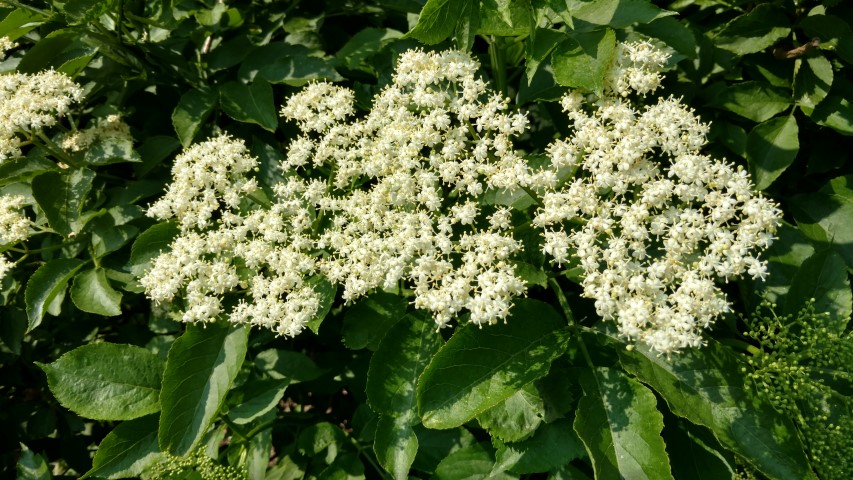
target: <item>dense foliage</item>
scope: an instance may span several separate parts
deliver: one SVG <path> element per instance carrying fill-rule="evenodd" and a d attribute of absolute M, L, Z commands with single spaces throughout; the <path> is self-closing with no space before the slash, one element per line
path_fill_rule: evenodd
<path fill-rule="evenodd" d="M 337 479 L 349 478 L 762 479 L 853 478 L 853 340 L 851 336 L 853 239 L 853 10 L 842 1 L 638 0 L 398 0 L 265 2 L 208 0 L 9 0 L 0 2 L 0 352 L 0 473 L 4 478 Z"/>

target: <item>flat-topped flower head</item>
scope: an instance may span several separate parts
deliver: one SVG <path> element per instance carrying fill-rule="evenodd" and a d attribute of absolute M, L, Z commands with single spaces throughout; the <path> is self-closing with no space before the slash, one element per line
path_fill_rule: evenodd
<path fill-rule="evenodd" d="M 68 113 L 72 104 L 81 101 L 83 94 L 83 90 L 65 74 L 49 70 L 33 74 L 12 73 L 0 75 L 0 162 L 8 158 L 20 155 L 21 140 L 17 134 L 33 132 L 54 125 L 58 118 Z"/>
<path fill-rule="evenodd" d="M 584 295 L 595 300 L 595 307 L 601 318 L 618 322 L 620 333 L 630 340 L 637 340 L 664 354 L 703 344 L 702 331 L 730 306 L 716 283 L 747 275 L 763 278 L 767 268 L 758 255 L 770 245 L 781 215 L 774 203 L 754 192 L 746 171 L 700 153 L 709 127 L 677 99 L 669 98 L 638 110 L 618 97 L 605 97 L 584 108 L 583 97 L 570 92 L 562 103 L 575 129 L 569 138 L 555 141 L 548 149 L 554 170 L 576 165 L 579 174 L 561 188 L 545 189 L 533 223 L 543 229 L 543 249 L 557 264 L 575 261 L 582 267 Z M 633 63 L 660 65 L 666 57 L 650 50 L 646 43 L 624 46 L 621 55 Z M 645 92 L 629 83 L 624 88 Z"/>
<path fill-rule="evenodd" d="M 430 310 L 440 326 L 467 310 L 474 323 L 493 323 L 506 317 L 513 298 L 524 291 L 523 283 L 515 275 L 509 257 L 521 247 L 506 231 L 508 213 L 480 209 L 477 198 L 488 189 L 517 189 L 532 182 L 528 166 L 511 144 L 526 129 L 528 119 L 522 114 L 510 112 L 508 100 L 492 91 L 476 74 L 480 66 L 468 53 L 457 51 L 433 52 L 410 50 L 400 55 L 391 83 L 373 99 L 373 108 L 362 118 L 350 120 L 353 92 L 327 84 L 313 84 L 287 101 L 281 113 L 297 123 L 304 134 L 290 144 L 284 167 L 288 169 L 326 165 L 334 168 L 333 188 L 314 197 L 316 208 L 334 220 L 317 235 L 317 246 L 330 253 L 318 263 L 319 270 L 329 279 L 343 286 L 343 299 L 349 302 L 377 288 L 394 288 L 401 280 L 414 283 L 415 307 Z M 332 105 L 348 105 L 335 114 Z M 365 184 L 369 187 L 352 190 L 354 184 Z"/>

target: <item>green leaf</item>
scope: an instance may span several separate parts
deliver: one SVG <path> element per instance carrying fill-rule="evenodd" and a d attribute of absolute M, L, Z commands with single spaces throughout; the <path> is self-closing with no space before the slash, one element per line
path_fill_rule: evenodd
<path fill-rule="evenodd" d="M 463 4 L 453 36 L 453 43 L 456 48 L 463 51 L 470 51 L 473 47 L 474 41 L 480 27 L 481 16 L 480 14 L 481 2 L 474 0 L 468 0 Z"/>
<path fill-rule="evenodd" d="M 779 305 L 786 305 L 787 297 L 793 279 L 798 273 L 803 262 L 815 253 L 815 249 L 811 241 L 797 228 L 783 222 L 775 234 L 776 238 L 762 256 L 767 259 L 767 276 L 763 281 L 759 280 L 748 281 L 752 286 L 753 291 L 766 295 L 768 300 Z M 750 310 L 755 308 L 760 300 L 756 295 Z"/>
<path fill-rule="evenodd" d="M 81 216 L 81 209 L 92 186 L 95 175 L 93 171 L 86 168 L 80 168 L 60 172 L 50 171 L 35 177 L 32 182 L 33 195 L 47 218 L 52 229 L 66 237 L 72 237 L 78 233 L 82 227 Z"/>
<path fill-rule="evenodd" d="M 832 15 L 810 15 L 805 17 L 800 21 L 799 26 L 806 34 L 810 38 L 819 38 L 821 41 L 821 48 L 834 50 L 843 60 L 849 64 L 853 64 L 853 30 L 849 24 L 842 18 Z"/>
<path fill-rule="evenodd" d="M 813 120 L 820 125 L 826 126 L 831 128 L 837 132 L 849 136 L 853 135 L 853 104 L 845 98 L 839 95 L 831 94 L 826 97 L 814 110 L 809 116 Z"/>
<path fill-rule="evenodd" d="M 17 480 L 49 480 L 52 478 L 47 464 L 42 455 L 37 454 L 33 452 L 25 445 L 21 442 L 21 455 L 16 465 L 17 476 Z"/>
<path fill-rule="evenodd" d="M 84 50 L 78 50 L 70 54 L 70 56 L 74 57 L 62 63 L 56 70 L 72 78 L 75 77 L 81 73 L 96 55 L 97 51 L 96 49 L 86 49 Z"/>
<path fill-rule="evenodd" d="M 191 89 L 182 95 L 171 116 L 173 126 L 178 137 L 182 145 L 186 148 L 191 144 L 205 122 L 216 106 L 218 101 L 218 97 L 215 90 L 199 90 Z"/>
<path fill-rule="evenodd" d="M 560 85 L 587 90 L 601 96 L 607 72 L 612 66 L 615 60 L 616 50 L 616 39 L 614 31 L 610 29 L 605 29 L 584 33 L 577 33 L 556 47 L 552 55 L 552 65 L 555 79 Z"/>
<path fill-rule="evenodd" d="M 532 381 L 546 374 L 551 362 L 562 354 L 568 339 L 568 334 L 560 317 L 548 304 L 523 298 L 517 302 L 507 323 L 481 328 L 473 324 L 462 326 L 436 355 L 424 371 L 418 383 L 418 406 L 424 425 L 429 428 L 452 428 L 462 424 L 503 401 Z"/>
<path fill-rule="evenodd" d="M 137 477 L 148 467 L 160 460 L 163 456 L 158 447 L 157 439 L 158 425 L 158 416 L 152 415 L 123 422 L 116 427 L 101 441 L 92 463 L 92 469 L 80 478 L 95 477 L 109 479 L 115 479 Z"/>
<path fill-rule="evenodd" d="M 86 152 L 84 158 L 87 163 L 94 166 L 126 162 L 137 162 L 141 161 L 139 154 L 133 149 L 133 139 L 122 137 L 108 137 L 103 139 L 100 139 L 93 143 Z"/>
<path fill-rule="evenodd" d="M 72 300 L 77 308 L 86 312 L 106 316 L 116 316 L 122 313 L 120 305 L 122 298 L 122 294 L 112 288 L 107 280 L 105 271 L 101 268 L 96 268 L 79 273 L 75 276 L 73 284 L 70 290 Z"/>
<path fill-rule="evenodd" d="M 432 480 L 457 480 L 494 479 L 502 480 L 511 479 L 515 477 L 502 472 L 493 475 L 494 459 L 493 454 L 482 445 L 478 443 L 455 451 L 443 459 L 436 468 Z"/>
<path fill-rule="evenodd" d="M 581 7 L 571 11 L 572 16 L 583 21 L 598 25 L 607 25 L 616 29 L 622 29 L 637 23 L 649 23 L 660 18 L 676 14 L 677 13 L 661 9 L 646 0 L 596 0 L 588 2 L 583 2 Z"/>
<path fill-rule="evenodd" d="M 747 134 L 745 130 L 739 126 L 724 120 L 713 122 L 711 128 L 711 137 L 712 141 L 721 143 L 741 157 L 746 157 Z"/>
<path fill-rule="evenodd" d="M 825 230 L 833 248 L 843 257 L 848 268 L 853 268 L 853 224 L 850 220 L 853 216 L 853 175 L 838 177 L 832 180 L 818 192 L 794 196 L 791 201 L 798 224 L 817 224 Z"/>
<path fill-rule="evenodd" d="M 295 86 L 301 86 L 316 80 L 340 81 L 344 78 L 337 72 L 328 60 L 311 56 L 289 56 L 274 59 L 259 70 L 258 76 L 273 84 L 285 84 Z"/>
<path fill-rule="evenodd" d="M 406 36 L 411 37 L 430 45 L 436 44 L 446 39 L 452 35 L 464 12 L 473 8 L 469 4 L 474 0 L 427 0 L 418 18 L 417 24 Z"/>
<path fill-rule="evenodd" d="M 696 58 L 697 43 L 693 32 L 681 22 L 672 17 L 663 17 L 646 24 L 636 26 L 635 30 L 648 36 L 656 38 L 662 41 L 667 45 L 688 58 L 692 59 Z"/>
<path fill-rule="evenodd" d="M 585 447 L 591 459 L 596 478 L 667 479 L 672 477 L 664 442 L 660 435 L 663 428 L 663 417 L 656 407 L 656 398 L 650 390 L 618 369 L 597 367 L 582 371 L 580 379 L 585 394 L 579 402 L 574 423 L 574 428 Z"/>
<path fill-rule="evenodd" d="M 735 462 L 734 455 L 723 448 L 712 436 L 708 430 L 680 420 L 675 426 L 668 422 L 664 433 L 672 469 L 675 477 L 696 480 L 707 480 L 730 479 L 735 478 Z"/>
<path fill-rule="evenodd" d="M 452 453 L 458 450 L 475 444 L 476 440 L 470 432 L 462 427 L 449 430 L 436 430 L 428 429 L 419 424 L 413 427 L 418 439 L 418 453 L 412 468 L 424 472 L 433 473 L 440 462 Z"/>
<path fill-rule="evenodd" d="M 555 81 L 553 68 L 550 62 L 542 62 L 539 66 L 529 83 L 526 79 L 521 79 L 516 100 L 516 105 L 524 105 L 530 102 L 543 100 L 549 102 L 556 102 L 565 94 L 566 88 L 559 85 Z M 506 192 L 515 196 L 517 192 Z M 535 203 L 535 200 L 528 196 L 531 202 Z"/>
<path fill-rule="evenodd" d="M 337 446 L 344 437 L 344 433 L 336 426 L 327 422 L 319 422 L 313 424 L 302 430 L 297 440 L 296 445 L 299 453 L 309 456 L 315 456 L 327 449 L 333 450 L 327 460 L 328 462 L 336 456 Z"/>
<path fill-rule="evenodd" d="M 364 297 L 347 309 L 343 319 L 342 335 L 344 343 L 348 348 L 356 350 L 366 348 L 375 351 L 378 347 L 381 340 L 386 334 L 405 314 L 408 303 L 406 299 L 400 296 L 380 291 Z"/>
<path fill-rule="evenodd" d="M 233 408 L 228 411 L 228 416 L 233 423 L 240 425 L 247 424 L 273 410 L 281 399 L 287 387 L 291 383 L 290 379 L 284 379 L 262 380 L 248 383 L 241 386 L 240 399 L 239 403 Z"/>
<path fill-rule="evenodd" d="M 481 426 L 487 430 L 492 437 L 496 437 L 505 442 L 513 442 L 522 440 L 533 434 L 542 422 L 545 411 L 543 401 L 533 384 L 529 384 L 504 401 L 480 414 L 477 419 Z"/>
<path fill-rule="evenodd" d="M 159 255 L 163 250 L 168 250 L 171 243 L 180 232 L 179 227 L 173 222 L 163 222 L 152 226 L 140 234 L 134 242 L 131 248 L 131 253 L 129 263 L 131 273 L 141 276 L 147 268 L 150 261 Z"/>
<path fill-rule="evenodd" d="M 70 0 L 62 6 L 69 24 L 74 25 L 99 21 L 99 17 L 112 9 L 116 8 L 116 0 Z"/>
<path fill-rule="evenodd" d="M 99 420 L 129 420 L 160 411 L 159 399 L 163 362 L 158 356 L 141 347 L 107 343 L 96 343 L 79 347 L 67 353 L 52 363 L 39 365 L 46 374 L 51 391 L 60 403 L 67 408 L 84 417 Z"/>
<path fill-rule="evenodd" d="M 765 121 L 787 109 L 790 105 L 790 95 L 788 91 L 755 81 L 747 81 L 731 85 L 720 93 L 715 102 L 715 106 L 726 109 L 741 116 L 759 123 Z"/>
<path fill-rule="evenodd" d="M 249 442 L 246 464 L 247 480 L 263 480 L 277 477 L 268 476 L 268 470 L 270 463 L 271 452 L 273 447 L 272 440 L 272 428 L 266 428 L 252 436 Z M 276 414 L 274 410 L 271 410 L 259 418 L 259 423 L 264 424 L 275 420 Z"/>
<path fill-rule="evenodd" d="M 371 358 L 365 389 L 369 405 L 378 413 L 411 418 L 416 417 L 416 390 L 418 379 L 431 359 L 444 343 L 436 330 L 434 323 L 419 317 L 407 316 L 388 331 Z"/>
<path fill-rule="evenodd" d="M 385 415 L 381 415 L 377 424 L 374 445 L 374 451 L 381 466 L 390 473 L 395 479 L 402 480 L 407 479 L 411 467 L 415 459 L 418 449 L 418 439 L 410 425 L 411 416 L 407 415 L 403 416 Z"/>
<path fill-rule="evenodd" d="M 534 77 L 540 65 L 554 49 L 565 37 L 565 33 L 555 30 L 543 28 L 537 28 L 532 31 L 530 40 L 526 43 L 525 62 L 527 85 L 531 86 Z"/>
<path fill-rule="evenodd" d="M 27 329 L 28 323 L 25 311 L 23 309 L 14 307 L 6 307 L 4 317 L 0 323 L 0 340 L 16 355 L 20 355 L 24 336 Z"/>
<path fill-rule="evenodd" d="M 719 32 L 714 40 L 716 46 L 742 56 L 747 54 L 759 52 L 775 44 L 781 39 L 787 37 L 791 31 L 791 23 L 784 9 L 770 4 L 760 4 L 746 13 L 737 17 L 731 21 Z"/>
<path fill-rule="evenodd" d="M 321 376 L 324 372 L 308 357 L 302 353 L 285 350 L 269 349 L 258 354 L 255 358 L 255 365 L 270 378 L 275 379 L 286 379 L 291 384 L 313 380 Z"/>
<path fill-rule="evenodd" d="M 248 36 L 244 35 L 239 35 L 232 39 L 224 42 L 210 52 L 207 58 L 207 64 L 210 69 L 214 71 L 223 70 L 237 65 L 247 57 L 251 53 L 254 46 Z"/>
<path fill-rule="evenodd" d="M 585 451 L 582 443 L 573 430 L 571 421 L 567 419 L 561 419 L 553 423 L 542 425 L 531 438 L 521 442 L 501 444 L 497 446 L 496 462 L 492 473 L 508 470 L 514 473 L 523 474 L 545 472 L 555 469 L 585 455 Z"/>
<path fill-rule="evenodd" d="M 237 121 L 256 124 L 273 133 L 278 125 L 272 89 L 268 82 L 256 78 L 252 84 L 248 85 L 235 81 L 225 83 L 219 87 L 220 97 L 220 102 L 225 113 Z"/>
<path fill-rule="evenodd" d="M 60 29 L 53 31 L 29 48 L 17 67 L 17 70 L 22 73 L 34 73 L 51 68 L 60 66 L 64 60 L 63 53 L 79 39 L 80 33 L 70 29 Z"/>
<path fill-rule="evenodd" d="M 13 41 L 39 26 L 45 21 L 45 17 L 40 14 L 28 9 L 23 8 L 19 8 L 10 12 L 0 23 L 0 36 L 5 37 Z"/>
<path fill-rule="evenodd" d="M 95 219 L 92 223 L 91 242 L 93 252 L 97 258 L 101 258 L 108 254 L 116 251 L 128 243 L 137 236 L 139 229 L 133 225 L 114 225 L 114 219 L 107 215 Z"/>
<path fill-rule="evenodd" d="M 359 455 L 355 453 L 344 453 L 336 458 L 330 465 L 317 476 L 317 480 L 362 480 L 366 478 L 364 472 L 364 465 L 359 458 Z"/>
<path fill-rule="evenodd" d="M 763 190 L 770 186 L 794 161 L 799 150 L 798 126 L 794 115 L 789 115 L 785 117 L 776 117 L 758 125 L 748 134 L 746 148 L 746 157 L 749 161 L 750 173 L 758 190 Z"/>
<path fill-rule="evenodd" d="M 477 34 L 486 35 L 505 36 L 503 37 L 529 35 L 533 24 L 533 14 L 529 0 L 483 0 L 479 8 L 479 25 L 476 30 Z"/>
<path fill-rule="evenodd" d="M 44 172 L 59 170 L 55 162 L 47 160 L 42 156 L 30 156 L 7 159 L 0 164 L 0 186 L 3 186 L 14 183 L 28 183 L 28 180 Z"/>
<path fill-rule="evenodd" d="M 695 423 L 709 428 L 720 443 L 740 456 L 771 479 L 815 479 L 791 419 L 777 413 L 772 407 L 748 390 L 750 382 L 745 376 L 746 366 L 734 352 L 710 340 L 702 349 L 687 349 L 669 359 L 654 352 L 642 345 L 637 345 L 633 350 L 619 349 L 620 360 L 625 369 L 658 392 L 665 400 L 673 413 Z"/>
<path fill-rule="evenodd" d="M 309 279 L 308 283 L 312 286 L 313 290 L 319 294 L 319 304 L 317 312 L 312 319 L 307 322 L 309 329 L 317 335 L 321 324 L 332 307 L 337 291 L 337 286 L 333 284 L 323 277 L 318 275 Z"/>
<path fill-rule="evenodd" d="M 815 108 L 828 94 L 832 85 L 834 76 L 831 63 L 824 56 L 809 56 L 804 59 L 797 59 L 797 66 L 793 85 L 794 91 L 794 99 L 797 104 L 806 107 Z"/>
<path fill-rule="evenodd" d="M 37 269 L 30 278 L 27 284 L 25 292 L 25 301 L 29 325 L 26 332 L 32 331 L 40 324 L 49 305 L 59 296 L 64 294 L 68 282 L 71 278 L 83 265 L 82 261 L 75 259 L 57 259 L 46 263 Z"/>
<path fill-rule="evenodd" d="M 159 445 L 161 450 L 177 455 L 185 455 L 194 449 L 214 420 L 243 362 L 247 349 L 249 328 L 245 327 L 229 327 L 216 324 L 201 326 L 190 324 L 184 334 L 174 342 L 168 354 L 160 398 L 162 410 L 159 423 Z"/>
<path fill-rule="evenodd" d="M 402 37 L 403 33 L 394 29 L 384 28 L 372 28 L 368 27 L 360 31 L 350 38 L 347 42 L 335 55 L 337 60 L 340 65 L 348 69 L 365 71 L 372 74 L 376 75 L 376 70 L 368 61 L 382 50 L 389 44 Z"/>
<path fill-rule="evenodd" d="M 843 333 L 853 312 L 853 294 L 848 276 L 847 269 L 842 258 L 832 250 L 827 249 L 819 252 L 804 261 L 791 283 L 783 313 L 788 314 L 795 314 L 804 307 L 809 299 L 815 299 L 815 311 L 829 313 L 828 328 L 839 335 Z"/>

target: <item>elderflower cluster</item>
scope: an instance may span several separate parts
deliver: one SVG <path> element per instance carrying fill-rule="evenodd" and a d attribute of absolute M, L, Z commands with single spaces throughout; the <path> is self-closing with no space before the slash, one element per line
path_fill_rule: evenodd
<path fill-rule="evenodd" d="M 82 130 L 76 130 L 65 135 L 62 139 L 60 145 L 65 150 L 71 152 L 79 152 L 85 150 L 96 142 L 113 140 L 133 143 L 132 137 L 129 126 L 122 120 L 120 115 L 116 114 L 112 114 L 105 117 L 97 119 L 92 126 Z"/>
<path fill-rule="evenodd" d="M 615 320 L 623 337 L 641 341 L 660 353 L 669 353 L 685 348 L 703 345 L 701 334 L 715 318 L 730 308 L 724 294 L 716 284 L 745 274 L 763 278 L 767 269 L 757 255 L 770 245 L 781 214 L 771 201 L 754 193 L 746 171 L 700 154 L 708 127 L 676 99 L 668 98 L 637 111 L 620 98 L 606 97 L 598 100 L 589 114 L 582 109 L 583 98 L 573 92 L 562 101 L 575 130 L 572 137 L 552 143 L 548 149 L 553 169 L 577 168 L 577 176 L 562 188 L 546 189 L 532 223 L 543 229 L 545 251 L 559 264 L 575 259 L 582 267 L 584 296 L 594 299 L 597 312 L 604 320 Z"/>
<path fill-rule="evenodd" d="M 257 167 L 257 160 L 247 155 L 247 151 L 243 142 L 234 140 L 226 136 L 220 136 L 204 142 L 194 145 L 177 157 L 172 169 L 173 182 L 169 186 L 166 194 L 149 208 L 148 215 L 162 220 L 176 218 L 183 232 L 192 228 L 201 229 L 211 225 L 213 214 L 222 207 L 232 210 L 238 206 L 242 196 L 257 190 L 257 182 L 245 175 Z"/>
<path fill-rule="evenodd" d="M 20 242 L 27 238 L 29 233 L 30 221 L 21 211 L 25 204 L 26 200 L 24 196 L 20 195 L 2 195 L 0 198 L 0 244 L 8 244 Z"/>
<path fill-rule="evenodd" d="M 492 91 L 475 75 L 480 65 L 466 53 L 455 51 L 432 53 L 415 50 L 401 54 L 391 83 L 374 98 L 373 107 L 365 118 L 349 122 L 354 95 L 350 90 L 323 83 L 313 84 L 287 101 L 281 113 L 298 124 L 303 134 L 289 146 L 285 168 L 329 165 L 334 171 L 331 187 L 295 180 L 281 191 L 282 195 L 311 199 L 318 210 L 331 219 L 317 237 L 317 247 L 329 253 L 317 263 L 320 272 L 330 280 L 343 285 L 343 297 L 347 302 L 378 288 L 393 288 L 402 280 L 414 284 L 415 307 L 428 310 L 440 326 L 467 310 L 473 323 L 493 323 L 506 318 L 514 298 L 524 292 L 524 283 L 516 276 L 510 257 L 522 247 L 509 233 L 509 210 L 480 206 L 478 196 L 488 189 L 514 190 L 539 181 L 512 145 L 512 140 L 527 129 L 526 116 L 508 112 L 508 100 Z M 353 185 L 367 185 L 361 189 L 352 189 Z"/>
<path fill-rule="evenodd" d="M 29 234 L 30 220 L 24 215 L 21 212 L 26 200 L 24 196 L 18 195 L 2 195 L 0 198 L 0 245 L 8 245 L 26 240 Z M 8 259 L 4 255 L 0 255 L 0 280 L 2 280 L 15 264 Z"/>
<path fill-rule="evenodd" d="M 7 37 L 3 36 L 4 37 L 0 37 L 0 61 L 5 60 L 7 52 L 17 46 L 17 43 L 13 41 Z"/>
<path fill-rule="evenodd" d="M 375 97 L 373 110 L 364 119 L 352 120 L 354 93 L 326 83 L 315 83 L 288 100 L 281 113 L 298 124 L 303 134 L 290 145 L 283 168 L 292 172 L 304 166 L 329 167 L 330 178 L 292 175 L 273 187 L 274 198 L 270 205 L 239 200 L 257 186 L 245 175 L 256 166 L 239 141 L 222 137 L 194 146 L 177 159 L 168 193 L 149 208 L 149 215 L 162 219 L 176 218 L 182 229 L 168 251 L 157 257 L 141 281 L 149 297 L 160 303 L 183 297 L 183 321 L 210 321 L 222 314 L 234 323 L 252 323 L 291 337 L 299 333 L 319 309 L 318 275 L 343 287 L 342 297 L 349 302 L 377 288 L 397 288 L 402 281 L 413 285 L 415 306 L 430 311 L 440 326 L 466 311 L 475 324 L 493 323 L 506 318 L 514 298 L 524 292 L 524 283 L 515 274 L 511 258 L 522 246 L 510 234 L 510 212 L 506 207 L 481 206 L 477 197 L 487 189 L 513 189 L 537 181 L 510 142 L 526 129 L 525 115 L 508 113 L 508 100 L 492 93 L 475 75 L 478 63 L 462 52 L 429 53 L 413 50 L 402 55 L 391 84 Z M 246 294 L 236 302 L 223 302 L 224 295 L 238 289 Z"/>
<path fill-rule="evenodd" d="M 255 169 L 257 160 L 249 156 L 243 141 L 221 136 L 192 146 L 177 158 L 173 170 L 174 179 L 165 196 L 151 206 L 147 214 L 156 218 L 177 220 L 181 232 L 167 251 L 155 258 L 151 267 L 139 281 L 154 302 L 171 302 L 179 293 L 184 300 L 182 321 L 195 323 L 215 321 L 220 314 L 227 314 L 233 323 L 256 323 L 289 337 L 298 334 L 319 309 L 320 299 L 309 282 L 314 269 L 314 257 L 305 253 L 313 244 L 302 234 L 310 225 L 309 214 L 298 200 L 295 205 L 281 202 L 269 208 L 241 209 L 242 197 L 256 191 L 257 183 L 246 175 Z M 239 288 L 246 290 L 251 302 L 241 301 L 229 310 L 223 303 L 224 295 Z"/>
<path fill-rule="evenodd" d="M 0 162 L 8 158 L 19 156 L 22 142 L 17 133 L 29 133 L 55 124 L 58 118 L 66 114 L 72 104 L 81 101 L 83 94 L 83 90 L 65 74 L 49 70 L 33 74 L 9 73 L 0 76 Z"/>
<path fill-rule="evenodd" d="M 618 43 L 616 50 L 616 65 L 609 70 L 605 85 L 605 91 L 624 98 L 634 92 L 643 95 L 654 92 L 660 85 L 661 79 L 660 72 L 671 55 L 658 49 L 648 41 L 636 41 L 638 42 Z"/>

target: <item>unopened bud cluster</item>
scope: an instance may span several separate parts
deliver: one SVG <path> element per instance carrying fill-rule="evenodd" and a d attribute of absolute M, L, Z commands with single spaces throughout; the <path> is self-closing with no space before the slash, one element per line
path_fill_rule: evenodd
<path fill-rule="evenodd" d="M 748 328 L 745 335 L 757 345 L 756 352 L 748 361 L 750 368 L 747 376 L 754 384 L 759 395 L 771 404 L 779 412 L 793 419 L 803 434 L 812 461 L 822 478 L 842 480 L 853 477 L 853 439 L 849 434 L 853 426 L 853 401 L 843 394 L 853 385 L 853 338 L 849 332 L 840 333 L 846 320 L 840 325 L 826 313 L 817 313 L 812 299 L 796 314 L 777 316 L 775 312 L 776 305 L 764 301 L 752 315 L 743 319 Z"/>

